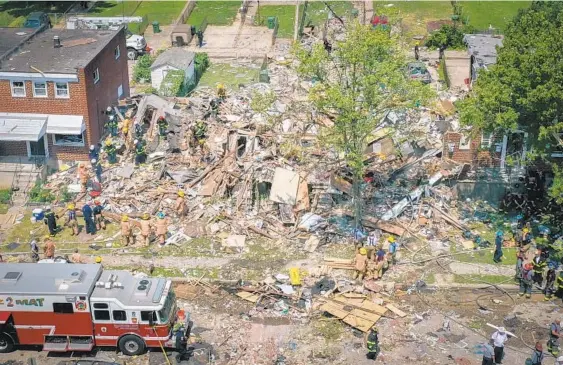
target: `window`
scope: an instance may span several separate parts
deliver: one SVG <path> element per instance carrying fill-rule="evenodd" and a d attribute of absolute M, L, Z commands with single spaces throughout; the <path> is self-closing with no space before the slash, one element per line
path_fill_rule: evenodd
<path fill-rule="evenodd" d="M 127 316 L 125 311 L 121 310 L 114 310 L 113 313 L 113 320 L 116 321 L 125 321 L 127 320 Z"/>
<path fill-rule="evenodd" d="M 33 93 L 34 97 L 46 97 L 48 96 L 47 91 L 47 86 L 46 82 L 33 82 Z"/>
<path fill-rule="evenodd" d="M 25 86 L 25 82 L 23 81 L 12 81 L 11 84 L 12 97 L 25 97 L 26 95 Z"/>
<path fill-rule="evenodd" d="M 157 321 L 156 311 L 141 311 L 141 321 L 145 322 L 149 322 L 149 320 L 151 317 L 152 314 L 152 321 L 156 323 Z"/>
<path fill-rule="evenodd" d="M 110 314 L 109 310 L 94 310 L 94 319 L 97 320 L 110 320 Z"/>
<path fill-rule="evenodd" d="M 115 59 L 118 59 L 120 56 L 120 47 L 118 46 L 114 49 L 114 53 Z"/>
<path fill-rule="evenodd" d="M 123 87 L 121 84 L 118 88 L 118 98 L 120 98 L 123 94 Z"/>
<path fill-rule="evenodd" d="M 94 83 L 95 83 L 99 82 L 100 78 L 99 69 L 97 68 L 93 71 L 93 75 Z"/>
<path fill-rule="evenodd" d="M 94 303 L 93 306 L 93 308 L 98 309 L 105 309 L 109 308 L 108 304 L 106 303 Z"/>
<path fill-rule="evenodd" d="M 84 140 L 84 133 L 78 135 L 53 134 L 53 145 L 70 146 L 76 146 L 81 147 L 85 145 Z"/>
<path fill-rule="evenodd" d="M 53 312 L 55 313 L 72 314 L 73 312 L 73 304 L 71 303 L 53 303 Z"/>
<path fill-rule="evenodd" d="M 55 82 L 55 97 L 58 98 L 69 98 L 69 86 L 67 82 Z"/>
<path fill-rule="evenodd" d="M 482 133 L 481 144 L 481 148 L 488 148 L 491 146 L 492 140 L 493 137 L 492 132 L 484 132 Z"/>

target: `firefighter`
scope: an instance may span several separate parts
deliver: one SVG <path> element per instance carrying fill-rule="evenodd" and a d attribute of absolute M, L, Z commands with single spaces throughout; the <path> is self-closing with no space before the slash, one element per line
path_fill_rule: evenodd
<path fill-rule="evenodd" d="M 166 237 L 168 229 L 168 222 L 166 218 L 165 213 L 161 211 L 162 212 L 158 212 L 157 216 L 157 220 L 155 225 L 156 227 L 156 234 L 159 240 L 159 243 L 161 247 L 163 247 L 166 241 Z"/>
<path fill-rule="evenodd" d="M 200 49 L 203 45 L 203 32 L 200 30 L 199 29 L 196 33 L 198 40 L 198 45 Z"/>
<path fill-rule="evenodd" d="M 56 246 L 54 242 L 52 240 L 50 236 L 46 236 L 44 239 L 44 245 L 43 249 L 45 257 L 45 258 L 50 259 L 54 259 Z"/>
<path fill-rule="evenodd" d="M 363 247 L 361 247 L 356 254 L 354 261 L 355 272 L 354 275 L 354 279 L 358 279 L 361 282 L 366 272 L 367 266 L 367 249 Z"/>
<path fill-rule="evenodd" d="M 561 320 L 557 319 L 550 325 L 549 341 L 548 339 L 547 345 L 548 351 L 555 357 L 557 357 L 559 353 L 559 339 L 561 330 L 560 321 Z"/>
<path fill-rule="evenodd" d="M 83 263 L 82 258 L 78 250 L 78 248 L 76 248 L 75 247 L 74 252 L 71 256 L 70 261 L 73 263 Z"/>
<path fill-rule="evenodd" d="M 103 207 L 98 199 L 97 198 L 94 202 L 93 214 L 94 218 L 94 222 L 97 230 L 103 229 L 105 230 L 106 228 L 105 219 L 103 216 Z"/>
<path fill-rule="evenodd" d="M 78 177 L 80 181 L 81 187 L 81 191 L 84 192 L 86 191 L 89 178 L 89 174 L 85 164 L 82 162 L 80 162 L 78 168 Z"/>
<path fill-rule="evenodd" d="M 502 259 L 503 255 L 502 247 L 503 243 L 504 232 L 502 230 L 498 230 L 496 234 L 495 241 L 495 248 L 493 260 L 496 263 L 500 263 Z"/>
<path fill-rule="evenodd" d="M 55 236 L 57 231 L 57 224 L 56 219 L 59 217 L 52 211 L 50 206 L 45 207 L 46 214 L 45 212 L 44 222 L 48 227 L 51 238 Z"/>
<path fill-rule="evenodd" d="M 224 100 L 226 97 L 226 91 L 225 86 L 221 83 L 220 82 L 217 86 L 217 95 L 220 99 Z"/>
<path fill-rule="evenodd" d="M 389 262 L 393 265 L 395 265 L 397 261 L 396 258 L 397 246 L 398 246 L 393 236 L 388 237 L 389 247 L 388 251 L 390 256 Z"/>
<path fill-rule="evenodd" d="M 136 121 L 134 123 L 135 138 L 137 139 L 142 138 L 143 134 L 143 129 L 141 124 Z"/>
<path fill-rule="evenodd" d="M 101 161 L 100 161 L 96 159 L 92 159 L 91 162 L 92 170 L 99 184 L 100 183 L 102 182 L 102 170 Z"/>
<path fill-rule="evenodd" d="M 415 59 L 417 62 L 419 59 L 419 42 L 416 42 L 414 49 L 414 53 Z"/>
<path fill-rule="evenodd" d="M 116 153 L 116 149 L 110 137 L 105 142 L 105 151 L 106 151 L 109 164 L 114 164 L 117 162 Z"/>
<path fill-rule="evenodd" d="M 145 144 L 143 140 L 136 140 L 134 141 L 135 149 L 135 165 L 139 165 L 144 163 L 146 159 L 146 148 Z"/>
<path fill-rule="evenodd" d="M 109 116 L 109 119 L 107 123 L 106 124 L 108 131 L 108 132 L 112 137 L 116 137 L 118 134 L 118 123 L 116 118 L 113 114 Z"/>
<path fill-rule="evenodd" d="M 132 123 L 130 119 L 124 119 L 122 123 L 121 131 L 124 140 L 127 140 L 127 137 Z"/>
<path fill-rule="evenodd" d="M 531 291 L 533 283 L 533 277 L 532 264 L 528 263 L 526 263 L 523 268 L 520 279 L 520 291 L 518 295 L 520 297 L 526 294 L 526 298 L 530 298 L 531 296 Z"/>
<path fill-rule="evenodd" d="M 72 231 L 71 235 L 77 235 L 79 234 L 78 225 L 75 208 L 75 204 L 74 203 L 70 203 L 67 207 L 68 211 L 67 212 L 66 224 Z"/>
<path fill-rule="evenodd" d="M 162 137 L 166 138 L 166 134 L 168 127 L 168 123 L 166 119 L 162 116 L 160 116 L 157 121 L 159 132 L 160 137 Z"/>
<path fill-rule="evenodd" d="M 548 270 L 546 276 L 546 283 L 543 291 L 544 295 L 544 301 L 549 301 L 552 297 L 552 296 L 555 291 L 554 283 L 555 283 L 556 278 L 556 274 L 554 265 L 550 263 L 548 267 Z"/>
<path fill-rule="evenodd" d="M 378 332 L 377 327 L 373 326 L 368 334 L 366 334 L 366 340 L 365 338 L 368 353 L 367 354 L 367 359 L 376 361 L 378 355 L 380 351 L 378 337 Z"/>
<path fill-rule="evenodd" d="M 121 228 L 122 242 L 123 246 L 129 246 L 129 244 L 133 244 L 133 240 L 132 229 L 131 223 L 129 222 L 129 218 L 127 215 L 123 215 L 121 221 Z"/>
<path fill-rule="evenodd" d="M 38 262 L 40 258 L 39 255 L 39 248 L 36 241 L 34 240 L 32 240 L 30 244 L 31 248 L 31 257 L 33 262 Z"/>
<path fill-rule="evenodd" d="M 89 158 L 90 160 L 94 159 L 98 159 L 99 157 L 99 155 L 98 150 L 97 150 L 95 145 L 90 145 L 89 152 Z"/>
<path fill-rule="evenodd" d="M 533 273 L 533 282 L 540 286 L 541 288 L 543 281 L 543 277 L 544 269 L 545 269 L 547 265 L 546 261 L 542 256 L 540 251 L 538 250 L 537 254 L 536 255 L 532 261 Z"/>
<path fill-rule="evenodd" d="M 178 196 L 176 202 L 176 204 L 175 209 L 178 215 L 178 217 L 183 217 L 185 213 L 186 207 L 185 199 L 185 195 L 184 191 L 179 190 L 177 194 Z"/>
<path fill-rule="evenodd" d="M 141 244 L 145 246 L 149 246 L 150 240 L 151 227 L 150 216 L 148 213 L 144 213 L 142 217 L 140 222 L 141 234 Z"/>
<path fill-rule="evenodd" d="M 201 141 L 205 141 L 206 136 L 207 128 L 206 124 L 202 121 L 201 120 L 196 123 L 194 131 L 194 136 L 199 145 L 202 145 Z"/>
<path fill-rule="evenodd" d="M 556 285 L 555 283 L 556 291 L 556 296 L 563 299 L 563 270 L 559 272 L 559 274 L 556 279 Z"/>
<path fill-rule="evenodd" d="M 86 233 L 94 235 L 96 232 L 96 227 L 93 218 L 93 211 L 90 205 L 91 203 L 90 201 L 83 206 L 82 211 L 85 223 Z"/>

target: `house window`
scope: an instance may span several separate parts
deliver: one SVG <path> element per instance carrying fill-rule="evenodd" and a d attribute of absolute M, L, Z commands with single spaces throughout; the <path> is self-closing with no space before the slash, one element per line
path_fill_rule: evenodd
<path fill-rule="evenodd" d="M 53 311 L 54 313 L 71 314 L 73 313 L 73 304 L 71 303 L 53 303 Z"/>
<path fill-rule="evenodd" d="M 96 68 L 93 73 L 93 75 L 94 83 L 95 83 L 99 82 L 100 78 L 99 70 L 100 69 Z"/>
<path fill-rule="evenodd" d="M 25 82 L 23 81 L 12 81 L 11 84 L 12 97 L 25 97 L 26 95 L 25 86 Z"/>
<path fill-rule="evenodd" d="M 484 132 L 482 133 L 481 142 L 481 148 L 488 148 L 491 146 L 492 140 L 493 137 L 492 132 Z"/>
<path fill-rule="evenodd" d="M 118 59 L 120 56 L 120 47 L 118 46 L 114 49 L 114 53 L 115 59 Z"/>
<path fill-rule="evenodd" d="M 58 98 L 69 98 L 69 86 L 67 82 L 55 82 L 55 97 Z"/>
<path fill-rule="evenodd" d="M 110 314 L 109 310 L 94 310 L 94 319 L 97 320 L 110 320 Z"/>
<path fill-rule="evenodd" d="M 114 310 L 113 313 L 113 320 L 116 321 L 125 321 L 127 320 L 127 316 L 125 311 L 121 310 Z"/>
<path fill-rule="evenodd" d="M 37 82 L 33 82 L 33 93 L 34 97 L 46 97 L 48 96 L 47 91 L 47 86 L 46 82 L 39 82 L 35 81 Z"/>
<path fill-rule="evenodd" d="M 66 146 L 76 146 L 80 147 L 84 146 L 84 133 L 78 135 L 55 134 L 53 134 L 53 144 L 55 145 Z"/>

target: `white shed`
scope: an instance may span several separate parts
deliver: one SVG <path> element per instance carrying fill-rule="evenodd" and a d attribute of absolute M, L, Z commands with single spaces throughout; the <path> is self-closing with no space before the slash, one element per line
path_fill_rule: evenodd
<path fill-rule="evenodd" d="M 156 59 L 151 66 L 151 81 L 152 87 L 158 90 L 159 89 L 164 78 L 169 71 L 174 70 L 181 70 L 185 72 L 184 84 L 188 84 L 190 79 L 194 77 L 195 69 L 195 54 L 192 52 L 182 48 L 171 48 L 161 53 Z"/>

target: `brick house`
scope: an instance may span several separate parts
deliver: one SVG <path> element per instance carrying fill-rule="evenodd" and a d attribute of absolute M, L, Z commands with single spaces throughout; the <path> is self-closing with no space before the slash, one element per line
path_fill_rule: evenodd
<path fill-rule="evenodd" d="M 116 31 L 102 30 L 48 30 L 28 36 L 29 29 L 5 28 L 0 30 L 0 156 L 17 156 L 46 158 L 63 161 L 87 160 L 89 145 L 97 143 L 101 138 L 107 117 L 105 113 L 108 106 L 115 104 L 118 99 L 129 96 L 129 84 L 125 32 L 123 27 Z"/>

